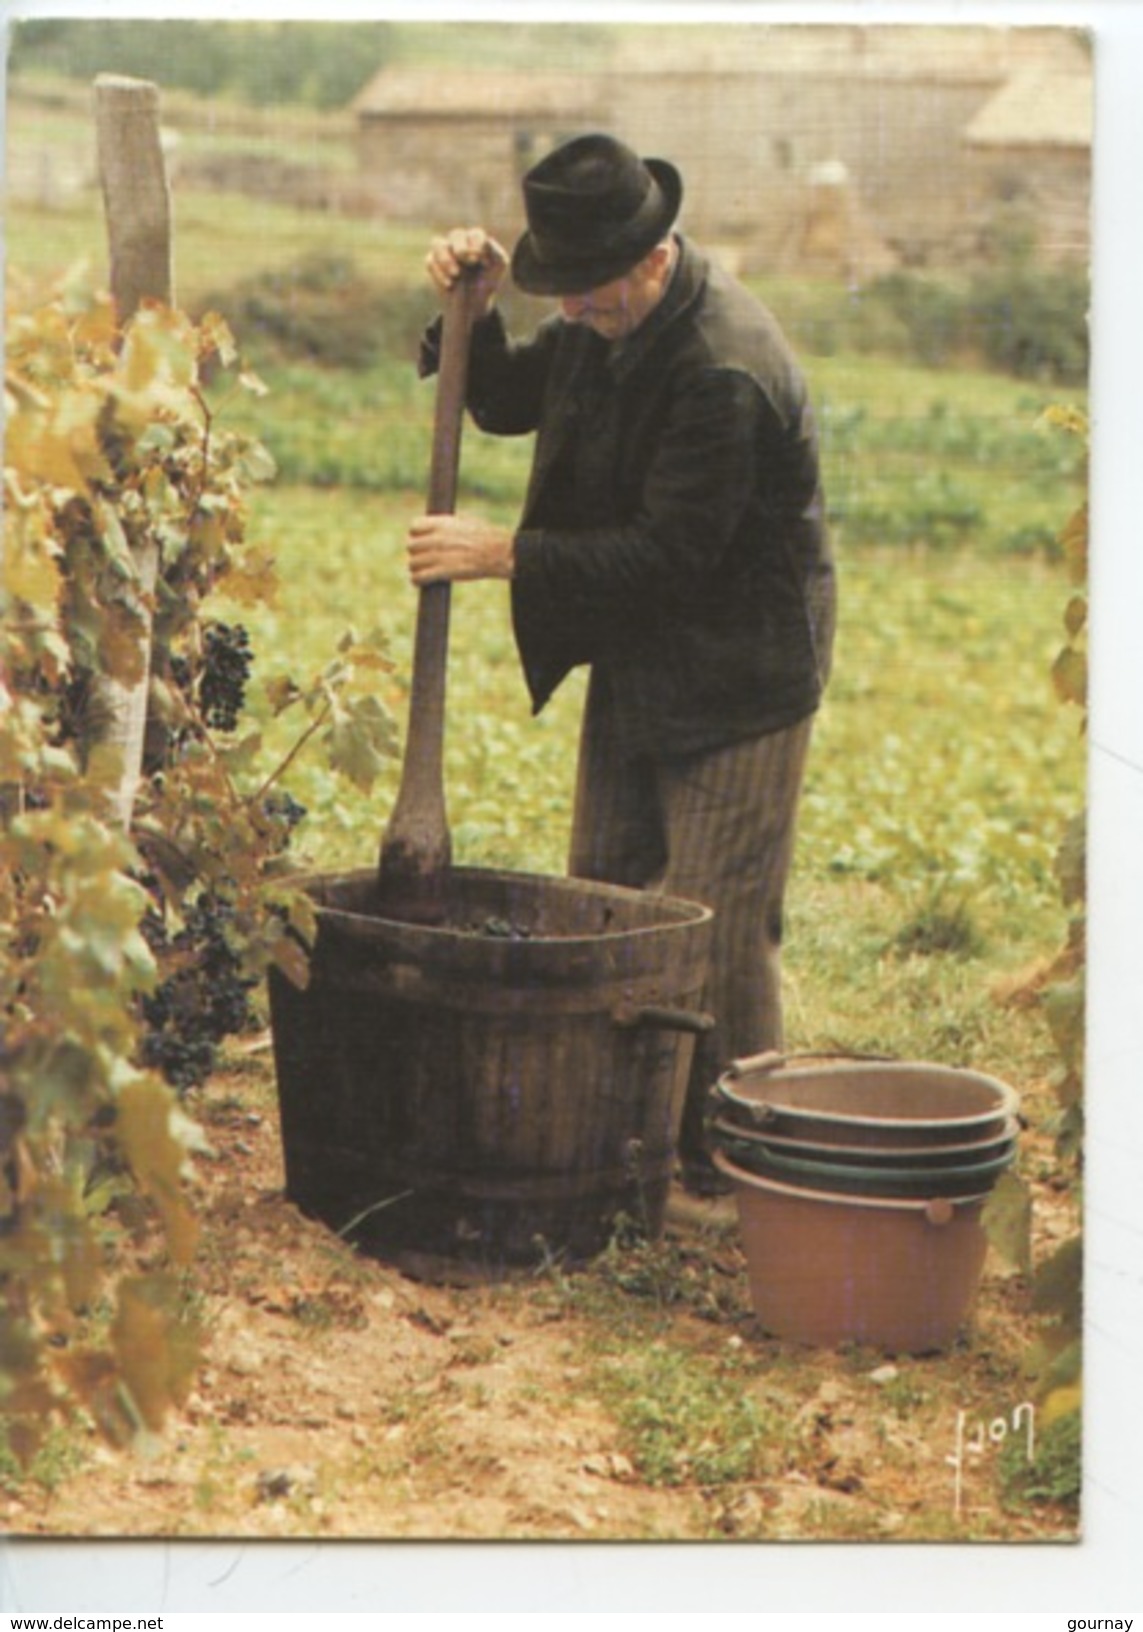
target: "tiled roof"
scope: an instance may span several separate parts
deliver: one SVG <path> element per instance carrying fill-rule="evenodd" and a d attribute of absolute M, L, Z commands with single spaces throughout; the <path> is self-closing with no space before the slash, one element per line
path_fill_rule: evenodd
<path fill-rule="evenodd" d="M 1089 57 L 1077 30 L 1064 28 L 874 24 L 719 25 L 699 24 L 648 26 L 641 40 L 633 29 L 625 29 L 615 65 L 627 72 L 713 70 L 778 74 L 841 74 L 858 78 L 966 80 L 1002 82 L 1021 68 L 1034 67 L 1044 71 L 1082 71 Z"/>
<path fill-rule="evenodd" d="M 1090 147 L 1093 130 L 1092 84 L 1089 77 L 1076 74 L 1025 73 L 1014 77 L 990 99 L 966 129 L 965 140 L 973 147 L 1028 146 Z"/>

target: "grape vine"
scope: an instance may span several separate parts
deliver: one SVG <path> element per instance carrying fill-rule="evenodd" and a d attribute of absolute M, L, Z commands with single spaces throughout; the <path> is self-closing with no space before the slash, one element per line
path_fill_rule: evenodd
<path fill-rule="evenodd" d="M 258 441 L 223 428 L 220 417 L 233 393 L 259 390 L 224 323 L 151 304 L 118 331 L 109 304 L 71 279 L 56 292 L 21 294 L 15 279 L 6 335 L 3 614 L 0 624 L 0 1282 L 0 1440 L 27 1462 L 54 1418 L 82 1415 L 115 1443 L 155 1430 L 191 1385 L 198 1343 L 186 1291 L 199 1232 L 184 1182 L 199 1135 L 180 1100 L 211 1073 L 222 1038 L 247 1025 L 258 984 L 270 963 L 303 982 L 314 919 L 307 898 L 290 883 L 289 841 L 303 813 L 281 782 L 303 744 L 322 743 L 332 766 L 366 788 L 395 744 L 392 723 L 376 696 L 375 675 L 389 666 L 382 639 L 348 633 L 318 675 L 273 675 L 265 686 L 271 712 L 301 716 L 296 743 L 267 767 L 260 734 L 245 711 L 254 660 L 243 625 L 212 613 L 212 595 L 238 606 L 274 595 L 274 561 L 247 538 L 248 492 L 274 470 Z M 108 680 L 129 687 L 150 676 L 143 767 L 128 830 L 109 818 L 109 788 L 122 782 L 122 763 L 96 718 Z M 156 1232 L 144 1255 L 156 1267 L 133 1273 L 141 1232 Z M 153 591 L 139 571 L 148 550 L 159 560 Z"/>
<path fill-rule="evenodd" d="M 1063 1171 L 1070 1173 L 1078 1193 L 1082 1190 L 1086 964 L 1086 812 L 1081 806 L 1066 830 L 1057 854 L 1056 872 L 1061 898 L 1070 916 L 1066 940 L 1043 992 L 1044 1013 L 1059 1057 L 1053 1084 L 1059 1110 L 1056 1128 L 1056 1147 Z M 1038 1269 L 1033 1284 L 1033 1303 L 1043 1318 L 1043 1332 L 1030 1360 L 1044 1404 L 1043 1415 L 1048 1428 L 1078 1419 L 1082 1395 L 1082 1310 L 1083 1230 L 1065 1240 Z M 1063 614 L 1064 641 L 1052 667 L 1052 682 L 1060 702 L 1079 711 L 1081 733 L 1087 730 L 1088 663 L 1087 659 L 1089 516 L 1086 500 L 1074 512 L 1059 534 L 1072 586 Z M 1090 433 L 1086 416 L 1076 410 L 1057 408 L 1048 412 L 1049 423 L 1080 439 L 1086 452 Z M 1077 1434 L 1074 1449 L 1074 1494 L 1078 1496 L 1080 1477 Z"/>
<path fill-rule="evenodd" d="M 1006 1174 L 985 1206 L 985 1219 L 993 1244 L 1029 1277 L 1032 1308 L 1039 1318 L 1038 1332 L 1024 1362 L 1039 1404 L 1039 1422 L 1047 1432 L 1044 1445 L 1064 1446 L 1062 1471 L 1056 1471 L 1056 1494 L 1068 1500 L 1078 1500 L 1081 1483 L 1079 1422 L 1082 1398 L 1083 1229 L 1063 1240 L 1045 1260 L 1033 1266 L 1031 1252 L 1031 1196 L 1027 1185 L 1014 1174 Z M 1078 1199 L 1082 1187 L 1086 932 L 1085 811 L 1081 808 L 1068 824 L 1058 848 L 1055 868 L 1061 901 L 1070 915 L 1064 944 L 1048 970 L 1036 981 L 1037 996 L 1059 1058 L 1052 1083 L 1058 1107 L 1054 1130 L 1060 1174 L 1071 1181 Z M 1087 729 L 1087 638 L 1088 507 L 1083 500 L 1059 532 L 1072 587 L 1063 613 L 1064 641 L 1052 665 L 1050 679 L 1060 703 L 1080 709 L 1080 732 Z M 1060 407 L 1045 416 L 1048 425 L 1088 441 L 1088 422 L 1081 412 Z"/>

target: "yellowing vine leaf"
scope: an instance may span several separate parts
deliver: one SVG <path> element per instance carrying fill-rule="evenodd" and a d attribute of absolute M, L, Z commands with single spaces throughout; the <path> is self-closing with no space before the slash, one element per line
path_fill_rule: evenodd
<path fill-rule="evenodd" d="M 267 553 L 253 548 L 244 552 L 240 560 L 231 562 L 224 575 L 222 586 L 227 596 L 241 604 L 273 604 L 280 586 L 275 559 Z"/>
<path fill-rule="evenodd" d="M 78 348 L 104 353 L 109 361 L 117 330 L 117 320 L 113 301 L 107 293 L 90 298 L 86 290 L 75 289 L 70 305 L 73 312 L 73 341 Z"/>
<path fill-rule="evenodd" d="M 1082 1406 L 1082 1386 L 1079 1382 L 1054 1389 L 1047 1396 L 1040 1409 L 1040 1424 L 1045 1428 L 1064 1417 L 1080 1410 Z"/>
<path fill-rule="evenodd" d="M 127 1446 L 137 1431 L 138 1423 L 123 1390 L 113 1354 L 85 1347 L 64 1351 L 53 1359 L 53 1369 L 70 1391 L 87 1409 L 103 1437 L 112 1444 L 121 1447 Z"/>
<path fill-rule="evenodd" d="M 180 1288 L 175 1277 L 157 1275 L 129 1278 L 120 1283 L 117 1308 L 112 1327 L 112 1342 L 120 1374 L 145 1428 L 157 1433 L 169 1409 L 185 1402 L 199 1357 L 200 1347 L 198 1329 L 180 1316 Z"/>
<path fill-rule="evenodd" d="M 60 433 L 57 425 L 46 415 L 18 414 L 7 426 L 5 436 L 5 460 L 22 476 L 52 487 L 78 491 L 85 486 L 84 474 L 69 436 Z"/>
<path fill-rule="evenodd" d="M 9 513 L 6 517 L 3 571 L 4 587 L 8 594 L 34 608 L 53 609 L 60 591 L 59 550 L 45 533 L 40 515 L 28 519 Z"/>
<path fill-rule="evenodd" d="M 97 649 L 104 674 L 128 687 L 138 683 L 146 673 L 149 653 L 146 645 L 147 621 L 139 610 L 121 600 L 113 600 L 106 603 Z"/>
<path fill-rule="evenodd" d="M 222 556 L 226 542 L 225 518 L 219 514 L 199 509 L 192 522 L 190 530 L 191 540 L 205 561 L 213 561 Z"/>
<path fill-rule="evenodd" d="M 290 926 L 302 939 L 310 947 L 315 943 L 318 931 L 318 918 L 315 905 L 311 897 L 303 890 L 295 889 L 290 892 L 288 903 L 288 915 Z"/>
<path fill-rule="evenodd" d="M 1064 618 L 1065 629 L 1070 637 L 1075 638 L 1083 631 L 1087 623 L 1088 609 L 1086 597 L 1081 595 L 1076 595 L 1070 599 L 1065 609 Z"/>
<path fill-rule="evenodd" d="M 1073 514 L 1060 532 L 1059 537 L 1073 582 L 1082 583 L 1086 581 L 1088 568 L 1089 523 L 1088 507 L 1085 502 Z"/>
<path fill-rule="evenodd" d="M 121 1090 L 117 1099 L 115 1133 L 140 1189 L 152 1199 L 163 1221 L 173 1262 L 186 1265 L 194 1255 L 199 1230 L 185 1197 L 183 1184 L 187 1160 L 186 1146 L 172 1131 L 176 1103 L 170 1090 L 156 1079 L 141 1077 Z"/>
<path fill-rule="evenodd" d="M 103 1268 L 99 1244 L 93 1232 L 87 1228 L 87 1210 L 84 1196 L 74 1191 L 66 1193 L 62 1181 L 59 1185 L 57 1220 L 66 1221 L 60 1233 L 62 1240 L 60 1267 L 66 1301 L 69 1310 L 79 1311 L 91 1301 L 102 1278 Z"/>
<path fill-rule="evenodd" d="M 303 697 L 302 688 L 288 675 L 272 676 L 265 684 L 265 692 L 273 714 L 278 715 Z"/>
<path fill-rule="evenodd" d="M 1086 437 L 1088 430 L 1088 418 L 1082 410 L 1063 404 L 1053 404 L 1046 408 L 1041 416 L 1044 423 L 1065 430 L 1070 433 Z"/>
<path fill-rule="evenodd" d="M 0 1312 L 0 1417 L 8 1444 L 13 1454 L 22 1465 L 26 1466 L 42 1442 L 58 1401 L 42 1365 L 42 1356 L 36 1337 L 27 1321 L 11 1307 Z"/>
<path fill-rule="evenodd" d="M 1064 904 L 1070 907 L 1081 906 L 1086 898 L 1086 816 L 1082 812 L 1069 822 L 1057 852 L 1055 863 L 1055 871 Z"/>
<path fill-rule="evenodd" d="M 254 737 L 240 737 L 229 769 L 181 673 L 193 668 L 201 639 L 200 606 L 228 572 L 231 599 L 263 600 L 273 585 L 273 564 L 264 553 L 246 556 L 245 482 L 273 468 L 252 438 L 221 429 L 199 379 L 199 365 L 234 369 L 234 339 L 218 318 L 197 327 L 183 314 L 154 304 L 140 309 L 118 350 L 110 302 L 93 301 L 77 278 L 41 306 L 11 306 L 6 330 L 3 621 L 0 633 L 0 775 L 12 795 L 0 803 L 0 981 L 6 1078 L 19 1119 L 0 1153 L 0 1412 L 17 1455 L 33 1447 L 53 1413 L 83 1403 L 107 1437 L 124 1444 L 182 1396 L 195 1361 L 176 1281 L 123 1280 L 125 1261 L 112 1255 L 126 1232 L 162 1221 L 173 1263 L 189 1262 L 198 1236 L 184 1180 L 196 1133 L 163 1081 L 138 1069 L 148 1017 L 139 1007 L 180 964 L 179 927 L 199 891 L 224 897 L 236 954 L 259 976 L 276 939 L 287 941 L 286 919 L 259 904 L 288 828 L 235 788 L 238 775 L 260 782 Z M 131 838 L 108 825 L 106 790 L 119 784 L 124 751 L 107 728 L 120 693 L 147 674 L 153 636 L 155 695 L 168 703 L 150 719 L 147 752 L 161 759 L 163 775 L 144 774 L 145 797 Z M 104 1269 L 122 1288 L 112 1332 L 80 1343 L 82 1313 Z M 166 914 L 174 932 L 168 941 L 152 929 Z M 288 934 L 290 949 L 305 961 L 296 933 Z"/>
<path fill-rule="evenodd" d="M 184 389 L 194 383 L 197 375 L 197 343 L 193 326 L 186 316 L 174 309 L 155 304 L 144 304 L 128 326 L 121 361 L 122 376 L 128 390 L 136 392 L 146 390 L 160 383 Z"/>
<path fill-rule="evenodd" d="M 91 787 L 110 792 L 120 785 L 123 773 L 124 757 L 122 743 L 96 743 L 87 756 L 84 768 L 85 780 Z"/>
<path fill-rule="evenodd" d="M 308 987 L 310 979 L 310 964 L 308 956 L 297 941 L 288 936 L 283 935 L 275 941 L 270 954 L 273 965 L 299 990 L 304 990 Z"/>
<path fill-rule="evenodd" d="M 101 445 L 99 430 L 99 418 L 103 401 L 102 391 L 97 388 L 73 390 L 62 395 L 53 422 L 53 430 L 56 437 L 65 440 L 80 477 L 79 487 L 85 487 L 92 482 L 110 479 L 111 471 Z"/>
<path fill-rule="evenodd" d="M 1088 683 L 1088 667 L 1085 655 L 1074 647 L 1068 647 L 1061 650 L 1052 666 L 1051 674 L 1054 687 L 1060 701 L 1082 705 L 1086 702 Z"/>
<path fill-rule="evenodd" d="M 204 314 L 199 323 L 199 344 L 201 356 L 214 356 L 223 368 L 231 368 L 238 359 L 238 351 L 231 328 L 219 313 L 211 311 Z"/>

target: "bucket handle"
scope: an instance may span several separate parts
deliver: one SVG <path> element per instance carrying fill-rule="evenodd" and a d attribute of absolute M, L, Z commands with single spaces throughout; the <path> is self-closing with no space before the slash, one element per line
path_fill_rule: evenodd
<path fill-rule="evenodd" d="M 763 1074 L 781 1069 L 791 1062 L 820 1060 L 894 1063 L 894 1057 L 889 1055 L 846 1050 L 834 1051 L 819 1050 L 788 1053 L 778 1050 L 767 1050 L 755 1055 L 742 1057 L 731 1061 L 723 1075 L 732 1079 L 749 1074 Z"/>
<path fill-rule="evenodd" d="M 654 1028 L 679 1031 L 697 1036 L 706 1034 L 714 1029 L 716 1022 L 714 1016 L 705 1012 L 673 1007 L 623 1001 L 612 1010 L 612 1022 L 621 1029 Z"/>
<path fill-rule="evenodd" d="M 764 1075 L 781 1069 L 791 1062 L 824 1060 L 893 1063 L 893 1057 L 881 1054 L 850 1051 L 805 1051 L 790 1053 L 778 1050 L 768 1050 L 752 1056 L 741 1057 L 730 1062 L 720 1080 L 735 1080 L 749 1074 Z M 757 1101 L 746 1107 L 750 1122 L 754 1127 L 765 1128 L 777 1118 L 778 1110 L 764 1101 Z M 716 1084 L 710 1089 L 706 1109 L 707 1127 L 721 1106 Z"/>

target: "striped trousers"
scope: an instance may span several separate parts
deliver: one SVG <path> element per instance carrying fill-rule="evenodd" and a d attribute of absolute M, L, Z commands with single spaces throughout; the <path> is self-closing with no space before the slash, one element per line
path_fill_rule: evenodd
<path fill-rule="evenodd" d="M 710 752 L 667 760 L 623 759 L 616 750 L 608 710 L 593 679 L 589 689 L 580 744 L 569 866 L 571 876 L 659 892 L 706 905 L 714 911 L 712 954 L 703 1005 L 715 1015 L 716 1029 L 696 1041 L 680 1137 L 683 1160 L 701 1156 L 703 1117 L 708 1090 L 731 1059 L 782 1046 L 781 953 L 784 896 L 794 845 L 796 814 L 812 727 L 812 716 L 788 728 Z"/>

